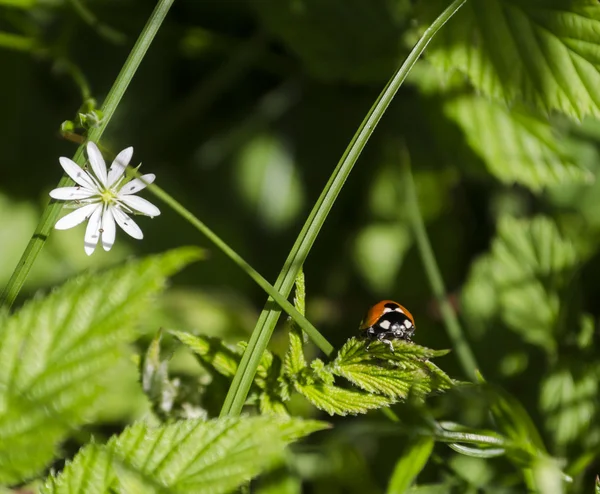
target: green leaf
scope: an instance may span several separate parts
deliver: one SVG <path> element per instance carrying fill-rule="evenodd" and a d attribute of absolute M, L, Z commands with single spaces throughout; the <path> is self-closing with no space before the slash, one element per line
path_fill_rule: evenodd
<path fill-rule="evenodd" d="M 156 492 L 210 494 L 228 493 L 280 461 L 286 445 L 291 442 L 313 432 L 327 428 L 324 422 L 269 417 L 230 418 L 207 421 L 189 420 L 154 428 L 142 423 L 136 423 L 119 436 L 112 438 L 105 447 L 92 444 L 84 448 L 59 475 L 50 477 L 42 490 L 42 494 L 61 494 L 131 492 L 130 486 L 134 484 L 139 492 Z"/>
<path fill-rule="evenodd" d="M 232 349 L 221 340 L 214 337 L 198 336 L 178 331 L 170 331 L 174 336 L 194 352 L 199 361 L 208 371 L 217 373 L 227 378 L 231 379 L 234 375 L 241 357 L 241 348 L 245 349 L 245 342 L 239 344 L 239 349 Z M 265 351 L 260 361 L 253 383 L 254 389 L 258 395 L 258 405 L 261 413 L 288 416 L 289 414 L 283 401 L 283 397 L 280 380 L 282 369 L 281 359 L 270 352 Z"/>
<path fill-rule="evenodd" d="M 574 162 L 566 149 L 565 142 L 546 120 L 514 107 L 510 109 L 480 97 L 463 96 L 446 103 L 444 108 L 447 115 L 461 127 L 470 146 L 483 160 L 489 171 L 502 182 L 508 184 L 519 183 L 535 191 L 540 191 L 544 186 L 561 185 L 567 182 L 573 183 L 589 181 L 594 177 L 589 171 Z"/>
<path fill-rule="evenodd" d="M 289 412 L 287 408 L 278 394 L 269 390 L 261 393 L 259 397 L 259 410 L 262 415 L 266 415 L 268 414 L 282 416 L 289 416 Z"/>
<path fill-rule="evenodd" d="M 590 418 L 598 416 L 598 381 L 600 377 L 600 370 L 597 365 L 587 365 L 574 362 L 561 364 L 557 366 L 543 378 L 540 391 L 540 407 L 544 414 L 546 429 L 558 445 L 563 446 L 581 437 L 582 434 L 593 435 L 598 433 L 597 421 Z"/>
<path fill-rule="evenodd" d="M 232 378 L 236 371 L 242 353 L 229 347 L 218 338 L 195 335 L 179 331 L 170 331 L 173 335 L 191 350 L 197 357 L 202 365 L 228 378 Z"/>
<path fill-rule="evenodd" d="M 499 221 L 497 235 L 492 244 L 491 253 L 484 256 L 475 263 L 462 295 L 464 312 L 474 327 L 480 326 L 484 330 L 495 320 L 499 320 L 530 343 L 538 345 L 550 352 L 555 352 L 556 338 L 567 328 L 560 324 L 561 304 L 561 293 L 567 286 L 578 260 L 574 246 L 569 240 L 562 237 L 554 223 L 549 218 L 537 217 L 531 220 L 521 220 L 505 217 Z"/>
<path fill-rule="evenodd" d="M 595 494 L 600 494 L 600 478 L 597 474 L 596 478 L 595 487 Z"/>
<path fill-rule="evenodd" d="M 522 100 L 546 112 L 554 110 L 579 118 L 587 114 L 600 115 L 600 95 L 597 90 L 600 85 L 600 40 L 597 35 L 600 30 L 600 5 L 594 0 L 477 0 L 466 4 L 460 12 L 450 20 L 431 46 L 429 58 L 446 71 L 456 68 L 468 75 L 473 85 L 486 94 L 510 102 Z M 439 0 L 426 3 L 432 14 L 439 12 L 447 2 Z"/>
<path fill-rule="evenodd" d="M 408 489 L 427 462 L 433 450 L 434 440 L 428 437 L 420 437 L 410 442 L 403 455 L 396 464 L 387 491 L 388 494 L 403 494 Z"/>
<path fill-rule="evenodd" d="M 354 415 L 389 405 L 394 401 L 388 397 L 366 393 L 361 391 L 348 390 L 335 386 L 321 383 L 306 385 L 295 383 L 296 389 L 315 406 L 320 409 L 325 411 L 331 415 L 340 415 L 344 416 L 349 414 Z"/>
<path fill-rule="evenodd" d="M 102 404 L 103 391 L 110 371 L 122 355 L 122 344 L 135 338 L 134 324 L 141 311 L 148 306 L 151 296 L 164 287 L 166 277 L 200 256 L 197 249 L 180 249 L 166 254 L 130 263 L 102 274 L 90 273 L 71 280 L 45 298 L 32 300 L 0 326 L 0 482 L 10 484 L 19 482 L 37 473 L 53 458 L 57 444 L 65 439 L 70 430 L 89 420 Z"/>
<path fill-rule="evenodd" d="M 342 348 L 330 367 L 333 374 L 344 377 L 357 386 L 368 392 L 382 394 L 394 399 L 405 399 L 410 393 L 416 398 L 422 398 L 429 393 L 451 388 L 454 383 L 447 375 L 427 359 L 447 353 L 446 351 L 436 351 L 425 348 L 410 342 L 400 341 L 394 341 L 394 353 L 390 352 L 387 346 L 379 341 L 370 345 L 369 350 L 366 349 L 367 342 L 352 337 Z"/>
<path fill-rule="evenodd" d="M 493 417 L 500 431 L 523 451 L 528 453 L 532 456 L 525 461 L 531 461 L 533 458 L 543 456 L 547 454 L 545 446 L 537 429 L 533 421 L 521 403 L 511 395 L 498 387 L 484 384 L 483 389 Z M 510 455 L 513 449 L 507 449 Z M 518 460 L 524 460 L 520 455 Z"/>

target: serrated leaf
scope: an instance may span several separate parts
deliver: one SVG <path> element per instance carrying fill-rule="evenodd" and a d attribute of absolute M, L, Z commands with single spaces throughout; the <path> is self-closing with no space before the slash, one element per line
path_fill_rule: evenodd
<path fill-rule="evenodd" d="M 434 440 L 429 437 L 420 437 L 410 442 L 403 455 L 396 464 L 387 490 L 387 494 L 404 494 L 416 478 L 427 462 L 433 450 Z"/>
<path fill-rule="evenodd" d="M 287 408 L 279 396 L 274 393 L 267 391 L 263 391 L 259 396 L 259 410 L 262 415 L 271 414 L 269 415 L 289 416 L 289 412 Z"/>
<path fill-rule="evenodd" d="M 99 274 L 86 274 L 68 282 L 45 298 L 32 300 L 0 326 L 0 483 L 16 483 L 38 472 L 53 458 L 57 443 L 65 438 L 70 430 L 90 419 L 100 403 L 108 372 L 121 357 L 121 344 L 134 338 L 134 323 L 137 316 L 147 305 L 151 296 L 164 286 L 166 277 L 200 256 L 197 249 L 180 249 L 166 254 L 145 259 Z"/>
<path fill-rule="evenodd" d="M 370 410 L 387 406 L 393 403 L 393 399 L 386 397 L 353 390 L 347 390 L 336 386 L 319 383 L 308 385 L 295 384 L 296 389 L 315 406 L 320 409 L 325 411 L 331 415 L 340 415 L 344 416 L 349 414 L 354 415 L 361 413 L 365 413 Z"/>
<path fill-rule="evenodd" d="M 226 377 L 231 378 L 235 375 L 241 356 L 241 353 L 229 347 L 218 338 L 196 335 L 191 334 L 179 331 L 171 331 L 172 334 L 192 351 L 198 358 L 201 364 L 211 370 L 213 370 Z"/>
<path fill-rule="evenodd" d="M 390 352 L 388 346 L 379 342 L 373 343 L 366 351 L 367 341 L 352 338 L 343 347 L 330 367 L 333 374 L 344 377 L 357 386 L 369 392 L 382 394 L 394 399 L 405 399 L 410 393 L 416 398 L 423 398 L 426 394 L 447 389 L 453 386 L 453 381 L 435 365 L 427 360 L 435 355 L 445 354 L 445 351 L 434 351 L 410 342 L 400 341 L 394 341 L 394 353 Z"/>
<path fill-rule="evenodd" d="M 464 5 L 439 33 L 429 51 L 430 59 L 447 71 L 454 67 L 466 73 L 477 88 L 487 94 L 510 102 L 522 100 L 547 112 L 555 109 L 579 119 L 587 114 L 600 115 L 600 97 L 597 90 L 600 85 L 600 40 L 597 34 L 600 30 L 600 7 L 595 0 L 478 0 Z M 433 15 L 437 15 L 447 4 L 441 0 L 426 3 Z"/>
<path fill-rule="evenodd" d="M 596 366 L 580 365 L 576 362 L 572 362 L 567 365 L 563 364 L 556 367 L 543 378 L 540 389 L 540 407 L 544 414 L 545 423 L 548 433 L 552 435 L 557 445 L 564 446 L 585 434 L 590 435 L 597 432 L 596 420 L 590 419 L 598 414 L 598 381 L 600 377 L 600 370 Z"/>
<path fill-rule="evenodd" d="M 572 243 L 561 236 L 555 224 L 549 218 L 537 217 L 531 220 L 519 220 L 505 216 L 499 221 L 497 235 L 492 244 L 491 253 L 476 261 L 462 295 L 464 312 L 474 326 L 479 324 L 484 328 L 497 318 L 532 344 L 538 345 L 552 353 L 556 347 L 555 339 L 565 328 L 558 324 L 561 300 L 560 295 L 565 288 L 578 261 L 578 257 Z"/>
<path fill-rule="evenodd" d="M 104 447 L 93 445 L 85 447 L 64 470 L 61 474 L 50 478 L 42 490 L 42 494 L 74 494 L 128 492 L 124 487 L 134 484 L 143 492 L 217 494 L 229 492 L 279 461 L 287 443 L 328 426 L 322 422 L 270 417 L 227 418 L 208 421 L 188 420 L 154 428 L 142 423 L 135 424 L 113 439 Z"/>
<path fill-rule="evenodd" d="M 483 160 L 489 171 L 502 182 L 508 184 L 519 183 L 535 191 L 540 191 L 542 187 L 589 181 L 594 178 L 590 172 L 575 162 L 569 155 L 562 139 L 547 121 L 532 114 L 516 108 L 508 108 L 480 97 L 467 96 L 450 100 L 444 107 L 446 114 L 461 127 L 470 146 Z"/>
<path fill-rule="evenodd" d="M 111 487 L 115 486 L 117 478 L 115 470 L 112 465 L 113 458 L 111 453 L 104 446 L 91 443 L 81 450 L 72 461 L 67 463 L 60 475 L 49 477 L 41 490 L 42 493 L 69 494 L 97 494 L 108 493 Z"/>

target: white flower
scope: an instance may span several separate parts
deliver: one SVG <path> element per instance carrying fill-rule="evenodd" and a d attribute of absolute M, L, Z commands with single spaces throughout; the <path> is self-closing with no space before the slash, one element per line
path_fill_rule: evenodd
<path fill-rule="evenodd" d="M 124 173 L 132 157 L 133 147 L 126 148 L 117 155 L 108 171 L 103 158 L 95 143 L 87 142 L 87 153 L 93 174 L 88 172 L 67 157 L 61 157 L 59 161 L 64 170 L 77 185 L 72 187 L 57 188 L 51 191 L 50 195 L 53 199 L 68 201 L 67 207 L 78 208 L 62 218 L 56 223 L 55 228 L 61 230 L 68 229 L 88 220 L 84 242 L 85 253 L 90 256 L 94 251 L 100 238 L 105 251 L 110 250 L 114 243 L 116 234 L 116 223 L 133 238 L 142 239 L 144 234 L 128 214 L 141 214 L 153 217 L 160 214 L 160 210 L 148 201 L 134 195 L 156 179 L 154 174 L 147 174 L 135 179 L 128 181 Z"/>

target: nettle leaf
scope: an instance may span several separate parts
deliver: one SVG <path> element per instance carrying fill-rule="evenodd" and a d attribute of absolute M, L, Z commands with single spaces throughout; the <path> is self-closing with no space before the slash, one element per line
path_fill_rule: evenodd
<path fill-rule="evenodd" d="M 435 351 L 409 342 L 397 340 L 393 342 L 394 348 L 394 353 L 389 352 L 388 346 L 380 342 L 373 343 L 366 350 L 367 342 L 353 338 L 346 343 L 330 366 L 331 372 L 336 375 L 346 378 L 355 385 L 368 392 L 382 394 L 394 399 L 404 399 L 410 394 L 416 398 L 423 398 L 426 394 L 451 388 L 454 384 L 452 379 L 427 359 L 448 354 L 447 350 Z"/>
<path fill-rule="evenodd" d="M 258 404 L 260 413 L 264 415 L 268 414 L 282 416 L 289 416 L 289 412 L 287 408 L 283 402 L 281 396 L 277 393 L 271 391 L 271 390 L 267 390 L 262 392 L 259 396 L 259 400 Z"/>
<path fill-rule="evenodd" d="M 381 342 L 373 342 L 367 351 L 367 341 L 351 338 L 338 353 L 336 359 L 329 364 L 325 364 L 319 359 L 312 360 L 310 367 L 295 375 L 285 376 L 297 390 L 317 407 L 332 415 L 342 415 L 364 413 L 370 410 L 387 406 L 410 395 L 421 400 L 430 392 L 448 389 L 455 384 L 447 375 L 428 360 L 433 357 L 445 355 L 447 351 L 435 351 L 404 341 L 394 341 L 394 354 Z M 335 376 L 343 377 L 362 390 L 348 389 L 335 385 Z"/>
<path fill-rule="evenodd" d="M 234 376 L 241 358 L 241 353 L 237 348 L 233 349 L 225 344 L 221 339 L 217 338 L 191 334 L 179 331 L 169 331 L 172 334 L 192 351 L 200 361 L 201 365 L 226 377 L 231 378 Z"/>
<path fill-rule="evenodd" d="M 320 409 L 325 411 L 331 415 L 339 415 L 344 416 L 349 414 L 354 415 L 387 406 L 393 403 L 392 399 L 384 396 L 372 394 L 360 391 L 346 389 L 323 383 L 304 385 L 300 383 L 294 383 L 297 390 L 315 406 Z"/>
<path fill-rule="evenodd" d="M 574 183 L 590 181 L 594 178 L 588 170 L 573 161 L 566 149 L 565 140 L 560 138 L 547 120 L 516 108 L 508 108 L 482 98 L 473 96 L 463 96 L 450 101 L 444 105 L 445 113 L 461 127 L 470 146 L 484 161 L 490 173 L 504 183 L 510 184 L 519 183 L 535 191 L 540 191 L 544 186 L 561 185 L 567 182 Z"/>
<path fill-rule="evenodd" d="M 109 372 L 122 355 L 122 344 L 135 338 L 134 324 L 139 314 L 149 303 L 150 297 L 164 287 L 166 277 L 200 256 L 198 249 L 180 249 L 166 254 L 130 263 L 100 274 L 90 273 L 71 280 L 45 298 L 32 300 L 0 326 L 0 482 L 10 484 L 19 482 L 37 473 L 54 457 L 57 444 L 65 439 L 70 430 L 91 419 L 101 403 Z"/>
<path fill-rule="evenodd" d="M 234 376 L 246 343 L 241 341 L 234 350 L 218 338 L 195 335 L 178 331 L 170 331 L 173 335 L 194 352 L 200 363 L 208 370 L 219 374 L 231 380 Z M 258 403 L 261 413 L 268 413 L 287 416 L 288 412 L 283 402 L 285 395 L 281 386 L 282 362 L 280 358 L 267 350 L 261 358 L 253 384 L 254 398 L 258 397 Z"/>
<path fill-rule="evenodd" d="M 549 218 L 537 217 L 531 220 L 521 220 L 505 217 L 499 221 L 497 235 L 492 244 L 491 253 L 476 261 L 462 295 L 463 308 L 466 315 L 474 325 L 480 324 L 485 329 L 495 318 L 522 336 L 526 340 L 551 352 L 555 350 L 556 342 L 553 336 L 557 336 L 562 330 L 559 320 L 561 309 L 561 293 L 567 285 L 578 260 L 575 248 L 569 240 L 562 237 L 555 224 Z"/>
<path fill-rule="evenodd" d="M 540 388 L 540 407 L 544 412 L 545 425 L 548 432 L 559 446 L 563 446 L 581 437 L 582 434 L 592 435 L 598 432 L 597 421 L 592 419 L 598 415 L 598 381 L 600 377 L 600 369 L 595 365 L 573 362 L 568 364 L 564 363 L 545 375 Z"/>
<path fill-rule="evenodd" d="M 324 422 L 269 417 L 225 418 L 208 421 L 188 420 L 153 428 L 143 423 L 134 424 L 119 435 L 110 440 L 106 446 L 89 445 L 82 449 L 60 474 L 49 478 L 42 490 L 42 494 L 62 494 L 132 492 L 131 486 L 135 486 L 137 491 L 146 493 L 157 492 L 209 494 L 227 493 L 278 463 L 287 444 L 302 437 L 328 427 Z"/>
<path fill-rule="evenodd" d="M 284 389 L 294 388 L 318 408 L 332 415 L 342 415 L 364 413 L 370 410 L 387 406 L 399 399 L 405 399 L 410 393 L 420 399 L 432 391 L 447 389 L 453 385 L 453 381 L 427 359 L 449 353 L 446 351 L 434 351 L 408 342 L 394 341 L 395 352 L 391 353 L 388 347 L 380 342 L 373 342 L 367 352 L 367 341 L 354 338 L 349 339 L 331 363 L 325 364 L 321 359 L 315 359 L 307 366 L 303 350 L 303 336 L 301 330 L 291 321 L 289 330 L 290 346 L 283 365 L 283 374 L 280 379 Z M 303 314 L 305 294 L 304 276 L 301 272 L 296 281 L 296 306 Z M 343 377 L 363 390 L 349 389 L 335 385 L 335 376 Z"/>
<path fill-rule="evenodd" d="M 524 101 L 546 112 L 557 110 L 577 118 L 589 114 L 600 115 L 600 94 L 597 89 L 600 85 L 600 5 L 594 0 L 479 0 L 466 3 L 438 34 L 428 52 L 429 59 L 447 71 L 456 68 L 467 74 L 476 88 L 487 94 L 508 102 Z M 438 15 L 448 3 L 440 0 L 427 3 L 428 14 Z"/>

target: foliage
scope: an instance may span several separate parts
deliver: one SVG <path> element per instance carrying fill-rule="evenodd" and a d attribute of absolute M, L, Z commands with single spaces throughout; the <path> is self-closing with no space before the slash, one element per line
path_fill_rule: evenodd
<path fill-rule="evenodd" d="M 0 287 L 17 310 L 0 309 L 0 492 L 219 492 L 232 491 L 351 494 L 378 492 L 516 494 L 530 492 L 577 494 L 600 490 L 600 435 L 598 305 L 600 226 L 600 4 L 594 0 L 265 0 L 258 2 L 158 2 L 160 17 L 145 2 L 0 0 L 0 66 L 0 140 L 2 175 L 0 189 Z M 98 142 L 106 158 L 128 146 L 156 173 L 162 215 L 146 225 L 143 243 L 119 238 L 114 250 L 87 258 L 81 248 L 82 228 L 60 234 L 51 229 L 61 205 L 44 206 L 59 177 L 58 156 L 84 157 L 76 148 L 88 137 Z M 416 318 L 414 343 L 395 341 L 393 349 L 358 339 L 357 325 L 370 303 L 389 298 L 400 301 Z M 206 240 L 217 247 L 207 260 L 175 276 L 164 294 L 165 280 L 199 255 L 193 249 L 146 256 Z M 275 327 L 301 269 L 311 282 L 307 298 L 302 275 L 296 281 L 295 303 L 304 331 L 292 321 Z M 284 451 L 285 445 L 325 425 L 295 417 L 327 417 L 334 427 Z M 448 8 L 458 10 L 438 31 L 430 26 Z M 463 383 L 477 368 L 486 382 Z M 243 406 L 253 417 L 234 418 Z"/>
<path fill-rule="evenodd" d="M 592 0 L 533 0 L 485 0 L 481 2 L 471 2 L 449 23 L 448 27 L 436 41 L 431 58 L 446 69 L 455 68 L 465 72 L 476 87 L 488 95 L 508 102 L 521 101 L 534 105 L 545 112 L 558 110 L 579 119 L 588 113 L 598 115 L 600 107 L 594 89 L 600 81 L 598 56 L 600 45 L 596 34 L 600 23 L 599 6 Z M 438 13 L 444 2 L 428 2 L 427 7 Z"/>
<path fill-rule="evenodd" d="M 430 393 L 450 389 L 455 383 L 428 359 L 445 355 L 448 351 L 434 351 L 406 341 L 394 341 L 394 353 L 382 341 L 368 345 L 368 341 L 351 338 L 338 352 L 335 358 L 327 365 L 318 358 L 307 364 L 304 354 L 304 338 L 301 329 L 290 319 L 289 349 L 283 362 L 278 356 L 268 351 L 264 353 L 253 383 L 250 403 L 257 399 L 261 413 L 288 414 L 285 404 L 290 398 L 290 393 L 293 388 L 317 407 L 332 415 L 341 415 L 365 413 L 369 410 L 384 407 L 409 397 L 420 400 Z M 242 353 L 230 348 L 218 339 L 172 331 L 173 335 L 192 350 L 199 360 L 200 364 L 210 371 L 230 379 L 234 376 Z M 296 281 L 295 304 L 298 311 L 303 314 L 305 307 L 305 293 L 304 276 L 302 271 Z M 357 389 L 335 385 L 335 376 L 342 377 L 354 385 Z"/>
<path fill-rule="evenodd" d="M 566 315 L 566 307 L 561 307 L 567 300 L 560 295 L 568 288 L 579 258 L 571 241 L 562 237 L 555 224 L 547 218 L 539 217 L 528 220 L 517 220 L 506 216 L 498 222 L 498 235 L 491 246 L 491 254 L 480 259 L 475 263 L 472 274 L 463 294 L 465 309 L 477 324 L 485 324 L 497 318 L 528 341 L 540 346 L 550 352 L 555 352 L 560 337 L 564 335 L 565 327 L 560 323 Z M 495 306 L 486 307 L 479 302 L 491 292 L 495 294 L 487 299 L 495 302 Z"/>
<path fill-rule="evenodd" d="M 58 452 L 57 447 L 73 429 L 88 421 L 98 412 L 107 396 L 107 384 L 115 377 L 110 371 L 124 355 L 124 344 L 135 339 L 135 319 L 149 304 L 152 296 L 164 286 L 166 277 L 200 256 L 196 249 L 180 249 L 166 254 L 127 264 L 101 274 L 89 273 L 73 279 L 46 297 L 30 301 L 12 316 L 4 318 L 0 332 L 0 482 L 11 484 L 27 479 L 45 467 Z"/>
<path fill-rule="evenodd" d="M 49 478 L 41 493 L 65 494 L 89 492 L 108 493 L 121 490 L 129 492 L 227 493 L 269 468 L 281 457 L 286 444 L 306 435 L 327 427 L 321 422 L 295 419 L 275 420 L 271 417 L 232 418 L 209 421 L 189 420 L 158 427 L 151 427 L 143 423 L 134 424 L 118 436 L 111 439 L 106 446 L 91 444 L 81 451 L 60 475 Z"/>

